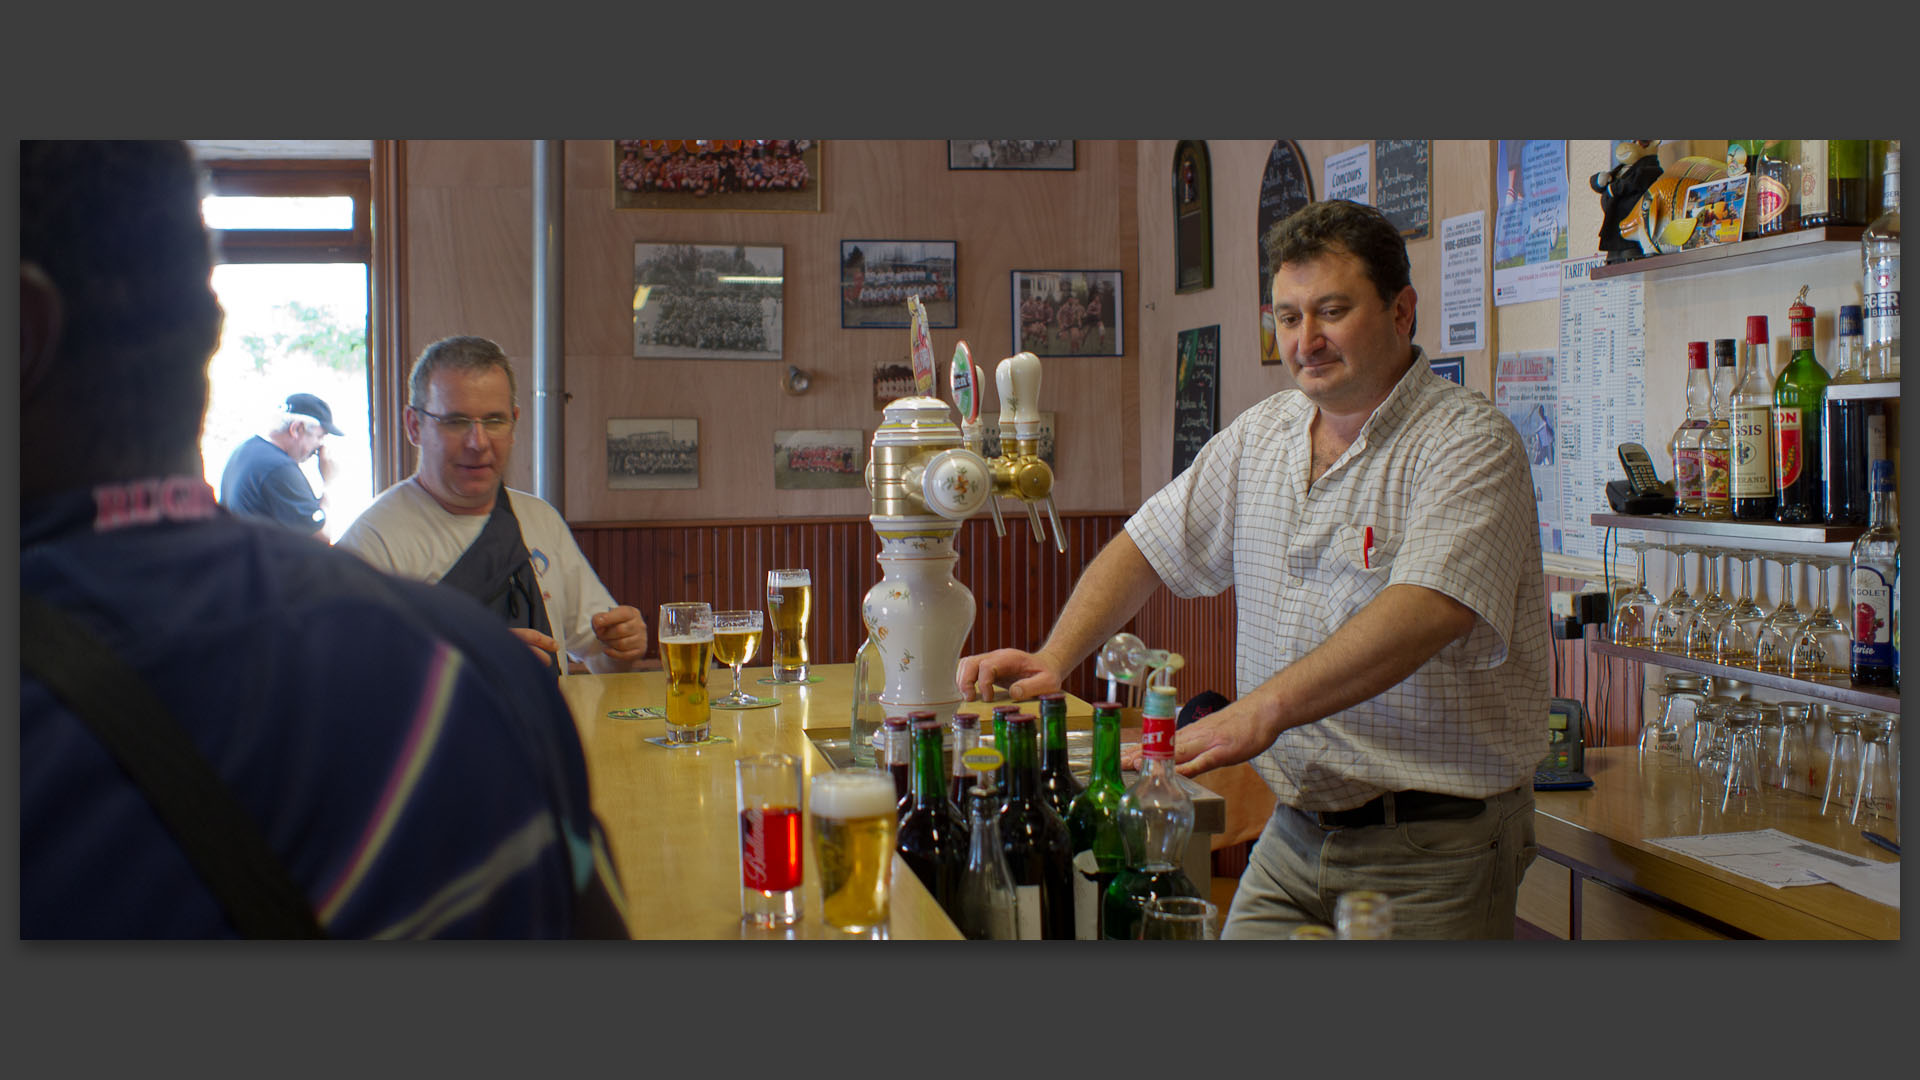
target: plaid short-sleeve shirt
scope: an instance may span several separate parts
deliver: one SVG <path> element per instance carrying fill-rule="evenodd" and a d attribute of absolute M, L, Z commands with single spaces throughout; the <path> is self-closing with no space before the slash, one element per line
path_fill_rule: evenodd
<path fill-rule="evenodd" d="M 1396 686 L 1357 706 L 1285 731 L 1252 762 L 1282 802 L 1310 812 L 1349 809 L 1390 790 L 1421 790 L 1483 798 L 1526 783 L 1544 752 L 1550 645 L 1535 505 L 1527 455 L 1512 423 L 1481 395 L 1436 376 L 1417 349 L 1414 364 L 1363 426 L 1354 442 L 1309 489 L 1311 401 L 1294 389 L 1255 404 L 1206 444 L 1191 466 L 1148 500 L 1128 522 L 1127 532 L 1171 591 L 1182 597 L 1237 592 L 1237 694 L 1245 694 L 1314 649 L 1389 584 L 1415 584 L 1443 593 L 1475 611 L 1476 626 Z"/>

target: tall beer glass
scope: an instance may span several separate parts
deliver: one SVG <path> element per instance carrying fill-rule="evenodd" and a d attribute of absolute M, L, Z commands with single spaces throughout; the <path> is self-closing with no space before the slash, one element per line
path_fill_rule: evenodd
<path fill-rule="evenodd" d="M 823 901 L 822 919 L 829 925 L 845 931 L 883 936 L 890 916 L 890 887 L 897 826 L 897 799 L 891 777 L 875 769 L 850 769 L 814 775 L 811 783 L 809 803 L 816 865 Z"/>
<path fill-rule="evenodd" d="M 772 679 L 775 683 L 807 683 L 809 671 L 809 655 L 806 635 L 811 606 L 811 577 L 808 569 L 777 569 L 768 572 L 767 610 L 773 636 Z"/>
<path fill-rule="evenodd" d="M 666 708 L 667 736 L 670 742 L 683 743 L 706 742 L 710 736 L 710 702 L 707 686 L 714 639 L 714 623 L 710 605 L 703 603 L 671 603 L 660 605 L 659 642 L 668 684 Z"/>

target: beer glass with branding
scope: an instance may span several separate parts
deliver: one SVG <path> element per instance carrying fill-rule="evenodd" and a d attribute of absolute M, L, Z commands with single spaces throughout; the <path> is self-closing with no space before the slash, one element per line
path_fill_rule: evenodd
<path fill-rule="evenodd" d="M 767 611 L 773 638 L 772 679 L 775 683 L 807 683 L 809 674 L 809 656 L 806 635 L 811 606 L 811 575 L 808 569 L 777 569 L 768 572 Z"/>
<path fill-rule="evenodd" d="M 743 757 L 735 761 L 737 806 L 740 817 L 741 890 L 743 921 L 762 927 L 790 926 L 798 920 L 801 913 L 800 893 L 803 869 L 801 768 L 794 756 L 776 753 Z"/>
<path fill-rule="evenodd" d="M 713 704 L 723 708 L 747 708 L 761 704 L 760 699 L 745 693 L 741 685 L 741 669 L 758 651 L 764 628 L 764 616 L 760 610 L 744 611 L 722 611 L 714 614 L 714 658 L 732 669 L 733 690 L 725 696 L 714 699 Z"/>
<path fill-rule="evenodd" d="M 712 610 L 707 603 L 670 603 L 661 605 L 659 620 L 659 644 L 668 684 L 666 708 L 667 738 L 676 743 L 706 742 L 710 737 L 710 703 L 707 686 L 715 635 Z"/>
<path fill-rule="evenodd" d="M 891 776 L 876 769 L 849 769 L 814 775 L 811 784 L 809 803 L 817 874 L 823 900 L 822 919 L 826 924 L 847 932 L 885 937 L 890 913 L 890 885 L 897 827 L 897 798 Z"/>

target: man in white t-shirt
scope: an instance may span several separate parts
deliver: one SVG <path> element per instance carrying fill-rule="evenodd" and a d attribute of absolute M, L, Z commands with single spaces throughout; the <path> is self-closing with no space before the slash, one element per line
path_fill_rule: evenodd
<path fill-rule="evenodd" d="M 563 517 L 545 500 L 504 486 L 518 414 L 515 383 L 510 362 L 498 345 L 481 337 L 457 336 L 436 342 L 426 348 L 411 369 L 405 427 L 410 442 L 420 451 L 417 472 L 379 495 L 336 542 L 377 568 L 406 577 L 460 589 L 501 615 L 514 633 L 549 660 L 568 654 L 594 672 L 630 671 L 648 649 L 645 621 L 634 607 L 616 604 L 580 551 Z"/>
<path fill-rule="evenodd" d="M 1033 654 L 1009 648 L 962 660 L 957 678 L 966 697 L 986 696 L 997 682 L 1023 700 L 1051 690 L 1164 586 L 1183 598 L 1235 590 L 1238 700 L 1177 731 L 1174 751 L 1183 776 L 1248 761 L 1273 790 L 1277 804 L 1236 891 L 1223 937 L 1287 937 L 1302 923 L 1331 924 L 1340 894 L 1371 889 L 1392 899 L 1395 937 L 1512 937 L 1518 882 L 1535 853 L 1531 776 L 1545 749 L 1550 639 L 1528 460 L 1519 432 L 1481 395 L 1436 376 L 1413 341 L 1416 303 L 1404 241 L 1380 211 L 1342 200 L 1312 204 L 1278 224 L 1267 238 L 1278 346 L 1297 387 L 1254 404 L 1206 444 L 1191 466 L 1149 499 L 1083 574 L 1046 643 Z"/>

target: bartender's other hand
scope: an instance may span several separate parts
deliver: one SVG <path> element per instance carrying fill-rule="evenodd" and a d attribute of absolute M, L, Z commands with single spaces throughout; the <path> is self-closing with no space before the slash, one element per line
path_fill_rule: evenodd
<path fill-rule="evenodd" d="M 644 620 L 638 610 L 631 606 L 622 605 L 607 611 L 593 615 L 591 621 L 594 632 L 601 643 L 606 656 L 626 667 L 644 657 L 649 644 L 648 632 Z"/>
<path fill-rule="evenodd" d="M 1031 700 L 1043 694 L 1059 691 L 1062 684 L 1061 675 L 1051 666 L 1051 660 L 1042 653 L 1029 653 L 1013 649 L 1002 649 L 991 652 L 962 658 L 956 676 L 956 685 L 966 700 L 992 700 L 994 684 L 1006 684 L 1011 700 Z"/>
<path fill-rule="evenodd" d="M 1219 768 L 1247 761 L 1269 748 L 1279 733 L 1266 717 L 1262 699 L 1255 695 L 1249 695 L 1181 728 L 1175 733 L 1174 754 L 1177 771 L 1180 775 L 1190 777 Z M 1132 757 L 1137 767 L 1139 752 L 1137 747 L 1132 747 Z"/>
<path fill-rule="evenodd" d="M 560 647 L 556 640 L 550 636 L 530 628 L 510 627 L 510 632 L 528 644 L 539 658 L 542 664 L 550 668 L 553 666 L 556 654 Z"/>

